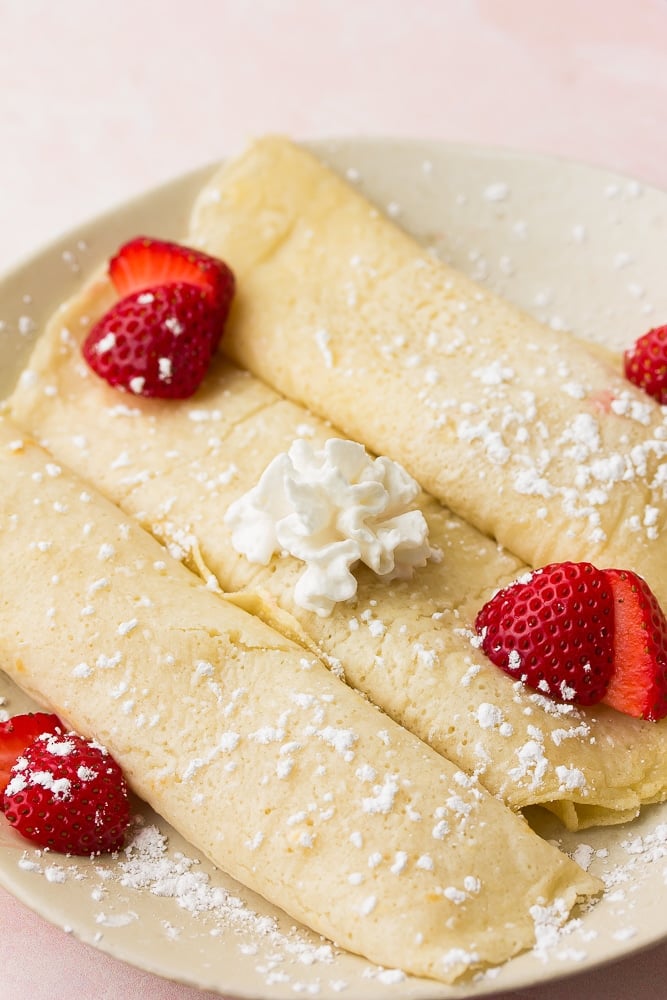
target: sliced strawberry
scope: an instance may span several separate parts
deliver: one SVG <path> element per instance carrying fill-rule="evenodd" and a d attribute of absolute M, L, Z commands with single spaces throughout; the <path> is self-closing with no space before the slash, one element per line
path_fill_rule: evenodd
<path fill-rule="evenodd" d="M 219 309 L 224 324 L 234 294 L 235 282 L 233 273 L 223 261 L 204 253 L 176 243 L 140 236 L 123 245 L 109 263 L 109 275 L 120 297 L 124 297 L 161 285 L 176 283 L 194 284 L 208 293 L 214 306 Z"/>
<path fill-rule="evenodd" d="M 4 809 L 6 819 L 21 835 L 43 847 L 66 854 L 90 855 L 120 849 L 130 821 L 130 810 L 128 789 L 120 767 L 102 746 L 72 733 L 38 736 L 26 749 L 13 766 L 9 783 L 4 792 Z"/>
<path fill-rule="evenodd" d="M 17 759 L 28 745 L 39 735 L 45 733 L 53 733 L 62 726 L 57 716 L 49 713 L 38 712 L 17 715 L 4 722 L 0 722 L 0 808 L 2 801 L 2 796 L 9 780 L 11 770 Z"/>
<path fill-rule="evenodd" d="M 497 593 L 478 613 L 475 625 L 482 638 L 482 648 L 493 663 L 528 686 L 559 700 L 587 705 L 599 702 L 607 689 L 613 669 L 613 641 L 614 603 L 611 588 L 604 573 L 589 563 L 564 562 L 545 566 Z"/>
<path fill-rule="evenodd" d="M 656 399 L 662 405 L 667 404 L 667 324 L 650 330 L 636 341 L 633 347 L 624 353 L 624 368 L 626 377 L 634 384 Z"/>
<path fill-rule="evenodd" d="M 613 595 L 615 611 L 614 652 L 615 669 L 603 701 L 620 712 L 655 722 L 667 715 L 667 620 L 654 595 L 644 580 L 633 572 L 612 569 L 606 571 Z"/>
<path fill-rule="evenodd" d="M 194 393 L 204 378 L 221 337 L 223 327 L 219 312 L 211 308 L 207 294 L 201 287 L 188 283 L 174 283 L 135 292 L 115 304 L 90 331 L 82 346 L 84 358 L 92 369 L 112 386 L 140 396 L 170 398 L 186 398 Z"/>

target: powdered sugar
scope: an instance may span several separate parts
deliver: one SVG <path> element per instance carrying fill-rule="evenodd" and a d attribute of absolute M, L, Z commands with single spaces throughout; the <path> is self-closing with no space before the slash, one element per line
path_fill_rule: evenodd
<path fill-rule="evenodd" d="M 155 905 L 165 941 L 179 939 L 193 918 L 200 926 L 199 932 L 216 938 L 224 936 L 256 978 L 267 986 L 277 983 L 286 984 L 295 993 L 345 992 L 351 984 L 351 980 L 330 973 L 343 957 L 333 945 L 307 931 L 283 924 L 279 917 L 258 913 L 237 894 L 223 886 L 215 874 L 197 860 L 169 847 L 167 839 L 157 826 L 138 822 L 125 849 L 112 859 L 90 863 L 67 861 L 52 863 L 48 852 L 37 850 L 26 851 L 18 860 L 18 867 L 29 876 L 43 876 L 47 882 L 61 884 L 70 882 L 93 885 L 88 892 L 91 925 L 98 928 L 94 939 L 99 942 L 103 934 L 115 934 L 146 918 L 144 905 L 132 893 L 147 894 L 165 902 Z M 404 971 L 355 962 L 348 966 L 353 978 L 373 978 L 389 988 L 407 980 Z M 362 898 L 360 914 L 369 917 L 379 902 L 372 893 Z M 406 859 L 397 858 L 394 865 L 403 868 Z M 176 911 L 167 917 L 169 902 L 174 904 Z M 179 919 L 178 909 L 188 915 Z M 79 905 L 86 905 L 84 894 Z"/>

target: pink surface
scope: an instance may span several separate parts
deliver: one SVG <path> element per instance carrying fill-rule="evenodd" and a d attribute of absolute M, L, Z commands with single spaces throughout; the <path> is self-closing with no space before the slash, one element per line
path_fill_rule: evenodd
<path fill-rule="evenodd" d="M 55 4 L 49 0 L 0 0 L 2 55 L 0 63 L 0 271 L 71 226 L 156 183 L 230 152 L 251 135 L 276 130 L 301 138 L 356 134 L 429 137 L 552 153 L 614 168 L 667 188 L 667 4 L 658 0 L 559 0 L 558 4 L 527 0 L 283 0 L 192 0 L 177 6 L 137 0 L 101 5 L 78 0 Z M 102 1000 L 140 996 L 149 1000 L 190 1000 L 212 997 L 131 969 L 85 946 L 39 919 L 0 889 L 0 995 L 22 1000 Z M 561 983 L 511 995 L 537 1000 L 559 1000 L 582 995 L 594 1000 L 666 995 L 667 949 L 666 945 L 623 963 Z"/>

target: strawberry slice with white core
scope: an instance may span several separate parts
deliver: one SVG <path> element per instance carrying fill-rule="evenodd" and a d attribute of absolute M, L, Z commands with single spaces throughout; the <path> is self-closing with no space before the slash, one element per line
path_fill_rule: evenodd
<path fill-rule="evenodd" d="M 227 317 L 235 289 L 235 280 L 232 271 L 222 260 L 180 244 L 144 236 L 139 236 L 124 244 L 111 259 L 109 265 L 109 275 L 121 298 L 162 285 L 181 283 L 193 284 L 205 291 L 213 307 L 219 310 L 222 324 Z"/>
<path fill-rule="evenodd" d="M 614 597 L 614 671 L 603 699 L 605 703 L 625 714 L 655 722 L 667 715 L 667 620 L 655 596 L 642 578 L 630 571 L 612 569 L 605 571 Z"/>
<path fill-rule="evenodd" d="M 624 714 L 653 722 L 667 716 L 667 619 L 649 585 L 633 571 L 613 569 L 598 570 L 589 563 L 562 563 L 548 565 L 503 588 L 480 609 L 475 623 L 484 652 L 493 663 L 523 683 L 555 699 L 591 706 L 600 701 Z"/>

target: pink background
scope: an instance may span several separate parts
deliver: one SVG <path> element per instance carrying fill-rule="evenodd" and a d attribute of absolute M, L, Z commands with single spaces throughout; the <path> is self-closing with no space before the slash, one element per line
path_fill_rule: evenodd
<path fill-rule="evenodd" d="M 66 229 L 148 187 L 235 150 L 249 135 L 278 130 L 299 138 L 346 135 L 422 136 L 552 153 L 614 168 L 667 188 L 667 3 L 662 0 L 251 0 L 189 0 L 179 5 L 146 0 L 121 0 L 105 5 L 84 0 L 0 0 L 0 272 Z M 0 995 L 22 1000 L 110 1000 L 140 996 L 149 1000 L 202 1000 L 213 995 L 175 985 L 122 965 L 53 928 L 0 890 Z M 562 983 L 511 994 L 528 1000 L 566 1000 L 573 996 L 604 1000 L 667 996 L 667 945 L 633 959 Z"/>

